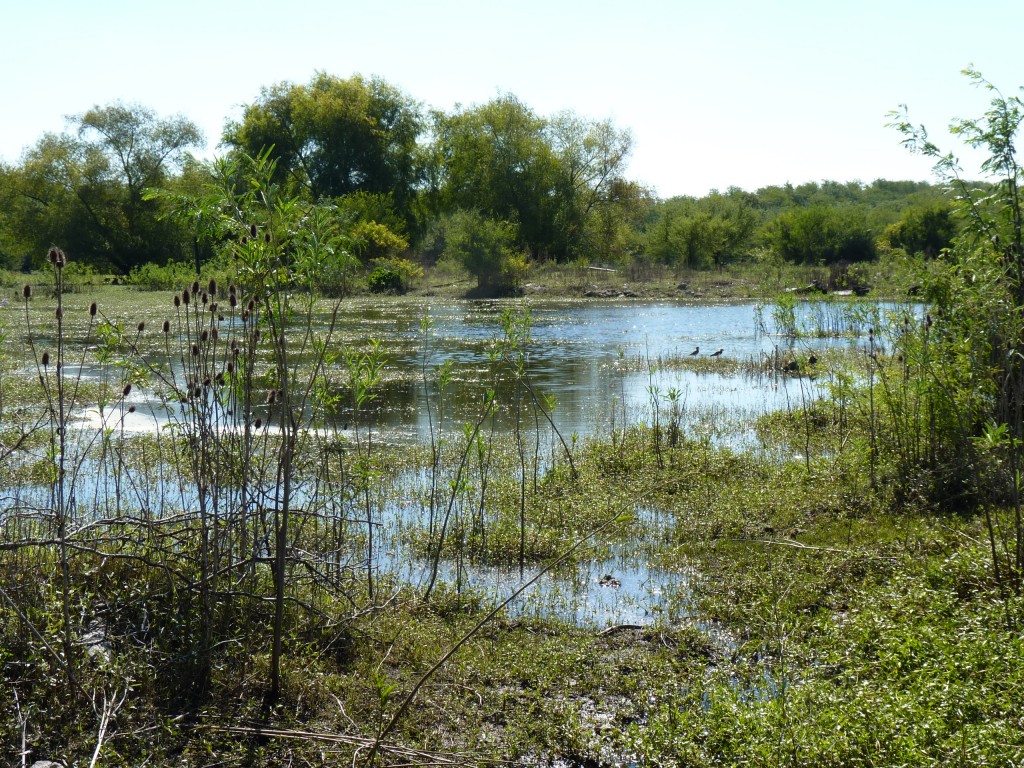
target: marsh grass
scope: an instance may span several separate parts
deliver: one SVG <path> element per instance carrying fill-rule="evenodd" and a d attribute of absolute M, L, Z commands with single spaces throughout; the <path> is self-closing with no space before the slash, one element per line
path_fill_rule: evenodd
<path fill-rule="evenodd" d="M 236 449 L 240 431 L 200 400 L 195 409 L 205 417 L 153 434 L 122 434 L 113 402 L 147 362 L 175 381 L 160 325 L 173 309 L 172 295 L 103 290 L 97 317 L 120 331 L 104 336 L 88 323 L 89 302 L 72 293 L 63 306 L 67 356 L 88 359 L 96 381 L 78 383 L 81 404 L 112 398 L 106 422 L 68 430 L 67 456 L 78 469 L 71 529 L 55 536 L 46 480 L 52 477 L 51 430 L 32 427 L 44 413 L 36 368 L 19 358 L 29 334 L 8 324 L 2 389 L 5 444 L 29 434 L 3 462 L 5 489 L 0 552 L 5 713 L 0 742 L 11 752 L 31 733 L 33 755 L 87 760 L 99 743 L 112 760 L 176 764 L 217 760 L 256 765 L 330 761 L 363 764 L 371 741 L 394 721 L 385 741 L 420 750 L 418 760 L 456 754 L 460 764 L 487 764 L 491 759 L 658 764 L 1015 764 L 1024 750 L 1017 702 L 1024 650 L 1005 618 L 1023 608 L 1015 597 L 1002 599 L 989 562 L 984 518 L 941 508 L 927 493 L 898 492 L 888 485 L 908 462 L 927 460 L 928 402 L 902 369 L 911 336 L 878 326 L 887 351 L 876 359 L 862 351 L 824 356 L 815 375 L 829 383 L 830 399 L 798 398 L 787 411 L 751 420 L 661 396 L 614 431 L 572 444 L 572 466 L 554 435 L 538 450 L 530 432 L 491 437 L 486 419 L 475 438 L 445 410 L 435 446 L 385 441 L 367 411 L 345 431 L 310 417 L 294 457 L 294 498 L 286 550 L 287 596 L 277 616 L 271 490 L 284 435 L 261 427 L 248 454 Z M 376 599 L 368 599 L 369 531 L 376 551 L 395 543 L 465 569 L 483 563 L 540 568 L 611 515 L 635 510 L 633 519 L 609 527 L 561 566 L 543 600 L 485 621 L 496 597 L 458 580 L 438 580 L 429 596 L 380 567 L 371 572 Z M 662 601 L 642 626 L 602 627 L 551 614 L 592 584 L 587 566 L 619 559 L 681 576 L 647 585 Z M 195 438 L 203 441 L 223 494 L 204 525 L 193 470 Z M 272 354 L 254 349 L 251 420 L 272 418 L 264 400 L 276 386 Z M 332 367 L 317 396 L 341 409 L 358 374 Z M 29 304 L 30 324 L 50 346 L 54 299 L 37 294 Z M 272 636 L 278 620 L 283 628 L 279 689 L 271 704 Z M 763 450 L 739 449 L 724 437 L 738 429 L 754 430 Z M 993 521 L 1012 530 L 1013 509 L 992 503 Z M 454 498 L 449 525 L 441 541 L 436 516 Z M 255 502 L 229 513 L 243 483 Z M 467 637 L 424 684 L 422 674 Z M 874 365 L 874 411 L 863 385 Z M 307 377 L 316 366 L 300 357 L 293 371 Z M 77 690 L 67 682 L 66 658 L 75 663 Z M 381 514 L 395 504 L 403 508 L 401 523 Z M 40 483 L 35 499 L 20 489 L 30 479 Z M 364 342 L 347 336 L 357 355 L 371 351 Z M 167 397 L 174 419 L 192 419 Z M 63 540 L 68 579 L 60 580 Z M 525 424 L 544 418 L 523 409 Z M 61 648 L 70 627 L 71 655 Z"/>

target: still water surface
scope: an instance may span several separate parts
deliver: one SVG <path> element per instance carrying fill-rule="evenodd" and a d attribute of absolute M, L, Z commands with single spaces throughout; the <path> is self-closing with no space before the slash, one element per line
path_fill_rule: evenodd
<path fill-rule="evenodd" d="M 722 359 L 756 363 L 779 349 L 802 356 L 828 347 L 862 344 L 854 335 L 788 340 L 754 304 L 696 306 L 667 302 L 592 302 L 551 301 L 532 304 L 530 342 L 525 349 L 530 382 L 538 393 L 554 402 L 553 421 L 565 437 L 604 434 L 614 425 L 652 419 L 655 404 L 666 409 L 670 392 L 693 423 L 703 420 L 735 422 L 777 409 L 797 406 L 817 392 L 806 378 L 705 372 L 660 366 L 661 361 L 697 353 L 698 359 L 721 349 Z M 348 343 L 358 346 L 373 338 L 382 341 L 387 372 L 371 415 L 373 426 L 394 439 L 426 440 L 438 424 L 438 405 L 444 403 L 446 429 L 458 429 L 481 414 L 482 393 L 494 382 L 488 352 L 502 336 L 501 315 L 511 304 L 504 302 L 439 302 L 433 303 L 358 302 L 342 305 L 337 327 Z M 656 571 L 625 549 L 608 561 L 585 564 L 576 573 L 547 576 L 513 611 L 521 614 L 556 615 L 585 624 L 647 623 L 662 612 L 665 591 L 685 588 L 685 574 Z M 483 590 L 498 598 L 509 593 L 521 580 L 516 571 L 444 563 L 440 574 L 449 583 Z M 416 584 L 423 581 L 426 566 L 393 542 L 384 542 L 377 566 Z M 163 421 L 142 393 L 135 393 L 136 412 L 125 416 L 125 429 L 152 429 Z M 432 381 L 431 371 L 450 360 L 454 380 L 441 397 Z M 742 448 L 753 444 L 752 434 L 740 432 L 725 440 Z M 614 588 L 599 585 L 605 574 L 616 577 Z M 847 322 L 847 331 L 864 330 Z M 506 408 L 506 428 L 512 418 Z"/>

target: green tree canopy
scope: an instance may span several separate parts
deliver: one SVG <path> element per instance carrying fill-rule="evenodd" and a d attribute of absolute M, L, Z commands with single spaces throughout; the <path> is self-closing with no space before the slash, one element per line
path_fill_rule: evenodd
<path fill-rule="evenodd" d="M 770 224 L 768 231 L 769 241 L 781 257 L 790 261 L 807 264 L 828 264 L 867 260 L 875 257 L 876 249 L 873 235 L 866 222 L 864 214 L 861 210 L 849 206 L 833 207 L 817 206 L 794 209 L 781 214 Z"/>
<path fill-rule="evenodd" d="M 307 188 L 315 199 L 336 198 L 356 192 L 390 195 L 398 212 L 409 220 L 415 187 L 420 179 L 418 141 L 424 128 L 420 104 L 379 77 L 367 79 L 358 74 L 345 80 L 320 72 L 306 86 L 285 82 L 263 89 L 258 100 L 246 107 L 241 122 L 227 125 L 224 143 L 253 157 L 268 148 L 276 164 L 275 182 L 291 181 L 294 185 Z"/>
<path fill-rule="evenodd" d="M 761 219 L 745 194 L 736 189 L 725 195 L 715 192 L 703 198 L 679 197 L 660 203 L 653 212 L 653 219 L 647 226 L 644 239 L 644 251 L 664 263 L 694 268 L 718 266 L 743 256 Z"/>
<path fill-rule="evenodd" d="M 610 120 L 593 120 L 582 117 L 571 111 L 563 111 L 547 122 L 546 133 L 557 162 L 560 207 L 556 215 L 562 241 L 556 248 L 560 255 L 608 260 L 616 258 L 623 249 L 625 233 L 632 228 L 639 203 L 648 196 L 646 191 L 625 179 L 625 168 L 633 146 L 632 134 L 627 130 L 617 129 Z"/>
<path fill-rule="evenodd" d="M 518 288 L 526 270 L 526 261 L 524 256 L 516 250 L 516 238 L 515 225 L 509 222 L 492 219 L 472 210 L 459 210 L 442 220 L 444 246 L 443 257 L 461 265 L 477 279 L 479 292 L 486 294 L 505 292 Z"/>
<path fill-rule="evenodd" d="M 435 113 L 431 205 L 436 214 L 463 209 L 479 210 L 489 218 L 517 223 L 519 244 L 536 256 L 551 256 L 561 243 L 556 222 L 559 207 L 559 163 L 546 134 L 546 122 L 513 95 L 504 95 L 481 106 L 457 110 L 451 114 Z"/>
<path fill-rule="evenodd" d="M 71 133 L 45 135 L 24 154 L 20 166 L 6 169 L 5 179 L 11 204 L 6 221 L 24 261 L 42 258 L 51 244 L 59 244 L 76 259 L 125 272 L 137 264 L 180 256 L 184 245 L 175 224 L 160 220 L 158 203 L 145 199 L 144 189 L 165 184 L 171 173 L 185 161 L 188 149 L 200 144 L 203 136 L 194 124 L 180 116 L 163 119 L 144 106 L 117 103 L 104 107 L 97 107 L 70 120 L 76 129 Z"/>
<path fill-rule="evenodd" d="M 954 215 L 954 210 L 951 204 L 942 202 L 935 202 L 927 205 L 916 205 L 905 208 L 898 221 L 888 227 L 885 232 L 884 239 L 890 247 L 898 247 L 911 254 L 922 254 L 928 258 L 936 258 L 941 251 L 950 247 L 959 230 Z"/>

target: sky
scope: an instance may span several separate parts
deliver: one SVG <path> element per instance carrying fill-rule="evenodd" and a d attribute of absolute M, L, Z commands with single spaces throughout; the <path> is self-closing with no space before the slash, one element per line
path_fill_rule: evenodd
<path fill-rule="evenodd" d="M 4 43 L 0 48 L 0 161 L 13 164 L 46 133 L 68 130 L 67 116 L 119 101 L 144 105 L 163 117 L 183 114 L 202 128 L 208 144 L 196 154 L 213 157 L 226 121 L 240 118 L 243 106 L 258 100 L 261 88 L 281 82 L 308 83 L 319 70 L 340 77 L 378 75 L 430 109 L 483 104 L 501 94 L 513 94 L 543 117 L 568 109 L 588 118 L 607 119 L 632 133 L 634 146 L 626 176 L 667 197 L 813 181 L 934 180 L 929 160 L 906 152 L 887 115 L 902 104 L 942 148 L 960 150 L 946 129 L 951 119 L 980 117 L 991 98 L 960 73 L 972 65 L 1006 94 L 1023 95 L 1024 64 L 1019 41 L 1024 22 L 1024 3 L 1019 0 L 904 0 L 841 2 L 837 0 L 629 0 L 504 0 L 277 1 L 179 0 L 172 4 L 119 0 L 38 0 L 4 3 Z M 976 176 L 976 160 L 967 153 L 964 169 Z"/>

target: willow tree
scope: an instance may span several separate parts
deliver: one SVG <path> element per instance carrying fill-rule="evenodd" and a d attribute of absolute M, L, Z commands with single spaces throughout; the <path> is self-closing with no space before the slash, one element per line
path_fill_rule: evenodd
<path fill-rule="evenodd" d="M 365 78 L 359 75 L 344 79 L 320 72 L 305 86 L 284 82 L 264 88 L 256 101 L 246 106 L 241 121 L 228 125 L 223 137 L 225 144 L 251 157 L 266 151 L 276 164 L 275 182 L 290 181 L 294 189 L 306 189 L 314 199 L 337 198 L 357 192 L 390 196 L 401 216 L 410 217 L 415 188 L 420 178 L 418 141 L 424 129 L 421 107 L 417 102 L 381 78 Z"/>

